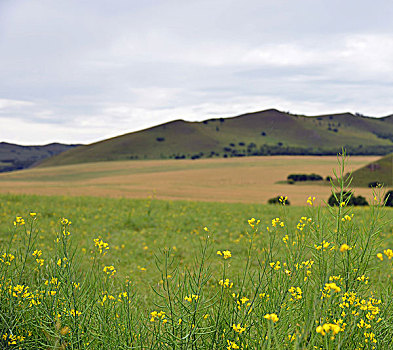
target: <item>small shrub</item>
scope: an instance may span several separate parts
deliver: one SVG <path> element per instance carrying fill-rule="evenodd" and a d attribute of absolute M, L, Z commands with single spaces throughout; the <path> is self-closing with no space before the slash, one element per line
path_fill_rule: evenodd
<path fill-rule="evenodd" d="M 385 203 L 386 201 L 385 206 L 389 207 L 393 207 L 393 190 L 390 191 L 388 191 L 385 195 L 384 199 Z"/>
<path fill-rule="evenodd" d="M 277 204 L 286 205 L 290 205 L 290 202 L 286 196 L 279 196 L 281 195 L 277 196 L 268 200 L 268 204 Z"/>
<path fill-rule="evenodd" d="M 353 195 L 353 192 L 349 191 L 344 191 L 342 195 L 342 202 L 346 203 L 347 206 L 367 206 L 369 205 L 366 199 L 362 196 L 357 196 Z M 328 200 L 328 204 L 331 206 L 339 206 L 340 193 L 336 191 L 336 193 L 331 195 Z"/>
<path fill-rule="evenodd" d="M 288 175 L 287 180 L 293 180 L 294 182 L 311 181 L 322 181 L 323 179 L 323 177 L 317 174 L 311 173 L 313 174 L 292 174 Z"/>

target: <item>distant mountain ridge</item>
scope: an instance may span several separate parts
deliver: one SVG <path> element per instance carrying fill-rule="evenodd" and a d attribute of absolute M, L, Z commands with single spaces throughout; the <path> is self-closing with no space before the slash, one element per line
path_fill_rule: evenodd
<path fill-rule="evenodd" d="M 210 119 L 200 122 L 188 122 L 180 119 L 135 132 L 125 134 L 88 145 L 84 145 L 67 151 L 43 161 L 39 166 L 46 166 L 115 160 L 138 159 L 173 159 L 219 157 L 237 157 L 259 155 L 336 155 L 344 146 L 350 155 L 383 155 L 393 152 L 393 115 L 381 118 L 374 118 L 348 113 L 313 116 L 297 115 L 279 111 L 275 109 L 270 109 L 265 111 L 243 114 L 235 117 Z"/>
<path fill-rule="evenodd" d="M 4 142 L 0 142 L 0 172 L 5 172 L 23 169 L 30 167 L 45 159 L 46 158 L 54 156 L 72 148 L 79 146 L 80 145 L 72 145 L 57 143 L 53 143 L 45 145 L 29 146 L 25 146 Z"/>

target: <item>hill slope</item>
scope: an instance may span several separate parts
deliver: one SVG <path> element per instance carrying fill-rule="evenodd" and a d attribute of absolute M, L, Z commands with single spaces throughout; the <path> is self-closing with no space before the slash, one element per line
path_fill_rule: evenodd
<path fill-rule="evenodd" d="M 382 184 L 386 187 L 393 187 L 393 154 L 390 154 L 357 170 L 353 174 L 353 180 L 352 182 L 353 186 L 362 187 L 367 187 L 370 183 L 375 182 Z"/>
<path fill-rule="evenodd" d="M 54 156 L 77 146 L 78 145 L 71 145 L 56 143 L 40 146 L 23 146 L 4 142 L 0 142 L 0 172 L 5 172 L 27 168 L 46 158 Z"/>
<path fill-rule="evenodd" d="M 48 166 L 112 160 L 141 159 L 192 158 L 219 157 L 234 157 L 251 155 L 310 154 L 308 155 L 336 154 L 342 147 L 346 147 L 350 154 L 378 154 L 382 155 L 393 152 L 393 116 L 378 119 L 365 117 L 348 113 L 310 117 L 289 114 L 272 109 L 260 112 L 246 114 L 230 118 L 211 119 L 201 122 L 189 122 L 182 120 L 177 120 L 140 131 L 127 134 L 70 150 L 42 162 L 40 166 Z"/>

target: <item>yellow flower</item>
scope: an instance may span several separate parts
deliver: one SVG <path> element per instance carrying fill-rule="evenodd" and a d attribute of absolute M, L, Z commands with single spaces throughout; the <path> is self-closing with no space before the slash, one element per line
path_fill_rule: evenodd
<path fill-rule="evenodd" d="M 237 324 L 233 324 L 232 327 L 234 331 L 240 334 L 246 330 L 246 326 L 244 327 L 242 327 L 240 323 L 239 324 L 235 325 Z"/>
<path fill-rule="evenodd" d="M 243 304 L 247 302 L 248 301 L 250 300 L 246 297 L 242 297 L 240 300 L 242 303 Z"/>
<path fill-rule="evenodd" d="M 378 252 L 377 257 L 380 261 L 383 261 L 383 255 L 380 253 L 379 254 Z"/>
<path fill-rule="evenodd" d="M 36 259 L 37 264 L 39 264 L 39 266 L 43 266 L 44 262 L 44 259 Z"/>
<path fill-rule="evenodd" d="M 307 205 L 308 203 L 311 207 L 312 206 L 316 198 L 317 197 L 310 197 L 312 196 L 308 197 L 307 201 Z"/>
<path fill-rule="evenodd" d="M 197 301 L 199 297 L 198 295 L 193 294 L 189 296 L 185 296 L 184 299 L 185 300 L 191 303 L 193 300 Z"/>
<path fill-rule="evenodd" d="M 100 254 L 104 252 L 103 256 L 104 255 L 105 255 L 107 250 L 109 249 L 109 244 L 105 242 L 101 240 L 103 239 L 96 238 L 95 240 L 94 238 L 95 245 L 98 249 Z"/>
<path fill-rule="evenodd" d="M 340 252 L 342 252 L 342 253 L 347 251 L 351 249 L 350 246 L 344 243 L 345 244 L 342 244 L 340 248 Z"/>
<path fill-rule="evenodd" d="M 384 250 L 384 254 L 388 257 L 389 261 L 393 256 L 393 251 L 390 249 L 386 249 L 388 250 Z"/>
<path fill-rule="evenodd" d="M 226 259 L 227 259 L 231 257 L 231 252 L 228 250 L 224 250 L 226 251 L 217 251 L 217 255 L 223 256 L 225 260 Z"/>
<path fill-rule="evenodd" d="M 235 349 L 239 349 L 239 347 L 236 343 L 229 340 L 227 340 L 227 345 L 228 343 L 227 350 Z"/>
<path fill-rule="evenodd" d="M 116 273 L 116 268 L 115 270 L 114 266 L 105 266 L 103 269 L 104 272 L 111 277 Z"/>
<path fill-rule="evenodd" d="M 279 202 L 284 205 L 285 205 L 288 198 L 287 196 L 283 197 L 285 196 L 280 196 L 279 198 Z"/>
<path fill-rule="evenodd" d="M 81 312 L 74 309 L 71 309 L 69 313 L 71 316 L 80 316 L 81 314 Z"/>
<path fill-rule="evenodd" d="M 25 221 L 24 220 L 21 216 L 17 216 L 14 222 L 14 226 L 20 226 L 25 225 Z"/>
<path fill-rule="evenodd" d="M 337 335 L 340 331 L 344 330 L 337 324 L 326 323 L 321 326 L 319 326 L 316 328 L 316 332 L 319 333 L 324 336 L 330 331 L 333 333 L 333 338 L 334 340 L 334 335 Z"/>
<path fill-rule="evenodd" d="M 229 281 L 231 280 L 228 279 L 224 279 L 226 280 L 221 280 L 219 281 L 219 285 L 220 285 L 227 288 L 232 288 L 233 284 L 234 283 Z"/>
<path fill-rule="evenodd" d="M 264 317 L 265 319 L 270 320 L 274 323 L 275 323 L 279 320 L 278 316 L 274 313 L 270 314 L 266 314 Z"/>
<path fill-rule="evenodd" d="M 248 220 L 248 225 L 249 223 L 250 227 L 254 229 L 255 225 L 258 225 L 260 222 L 260 220 L 256 220 L 255 218 L 252 218 Z"/>
<path fill-rule="evenodd" d="M 223 250 L 224 259 L 227 259 L 231 257 L 231 252 L 229 250 L 225 250 L 224 252 Z"/>
<path fill-rule="evenodd" d="M 40 250 L 35 250 L 32 254 L 33 256 L 38 258 L 42 255 L 42 251 Z"/>
<path fill-rule="evenodd" d="M 288 291 L 292 296 L 293 297 L 289 300 L 292 301 L 303 299 L 302 298 L 302 291 L 300 287 L 291 287 Z"/>
<path fill-rule="evenodd" d="M 61 224 L 65 226 L 67 225 L 71 225 L 71 221 L 67 220 L 69 219 L 63 218 L 61 220 Z"/>

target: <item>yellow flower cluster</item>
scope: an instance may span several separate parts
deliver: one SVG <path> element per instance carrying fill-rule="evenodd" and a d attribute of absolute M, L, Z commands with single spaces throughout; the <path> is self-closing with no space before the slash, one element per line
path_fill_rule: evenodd
<path fill-rule="evenodd" d="M 259 296 L 261 299 L 266 298 L 264 299 L 269 300 L 270 296 L 269 294 L 265 293 L 260 293 Z"/>
<path fill-rule="evenodd" d="M 331 331 L 333 335 L 332 338 L 333 340 L 334 338 L 334 336 L 338 334 L 342 329 L 338 324 L 326 323 L 321 326 L 319 326 L 316 328 L 316 332 L 319 333 L 324 336 L 329 332 Z"/>
<path fill-rule="evenodd" d="M 6 333 L 2 335 L 3 340 L 7 341 L 8 345 L 16 345 L 18 341 L 21 342 L 23 342 L 25 339 L 25 337 L 23 336 L 18 335 L 18 336 L 11 334 Z"/>
<path fill-rule="evenodd" d="M 302 299 L 302 291 L 300 287 L 291 287 L 288 291 L 291 295 L 290 301 L 294 301 Z"/>
<path fill-rule="evenodd" d="M 227 345 L 228 343 L 227 350 L 235 349 L 239 349 L 239 346 L 233 341 L 227 340 Z"/>
<path fill-rule="evenodd" d="M 280 261 L 276 261 L 278 262 L 272 262 L 269 264 L 271 267 L 272 268 L 275 270 L 277 270 L 281 269 L 281 265 Z"/>
<path fill-rule="evenodd" d="M 332 291 L 338 293 L 342 290 L 341 289 L 339 286 L 337 286 L 335 282 L 330 282 L 332 283 L 326 283 L 324 287 L 324 291 L 323 289 L 322 294 L 321 300 L 322 299 L 325 297 L 329 298 L 331 296 L 330 293 Z"/>
<path fill-rule="evenodd" d="M 248 223 L 253 230 L 257 224 L 258 225 L 260 222 L 260 220 L 256 220 L 255 218 L 252 218 L 248 220 Z"/>
<path fill-rule="evenodd" d="M 351 216 L 347 215 L 344 216 L 341 220 L 344 222 L 350 222 L 352 220 L 353 216 L 353 213 Z"/>
<path fill-rule="evenodd" d="M 35 250 L 32 254 L 36 259 L 37 264 L 40 264 L 38 265 L 43 266 L 44 262 L 44 261 L 45 260 L 40 258 L 42 254 L 42 251 L 40 250 Z"/>
<path fill-rule="evenodd" d="M 230 251 L 228 250 L 222 251 L 218 250 L 220 251 L 217 251 L 217 255 L 223 256 L 225 260 L 226 259 L 231 258 L 231 256 L 232 256 Z"/>
<path fill-rule="evenodd" d="M 375 343 L 373 344 L 377 343 L 377 340 L 375 338 L 375 334 L 372 332 L 368 332 L 370 333 L 365 332 L 364 334 L 365 338 L 365 343 Z"/>
<path fill-rule="evenodd" d="M 275 227 L 279 225 L 279 226 L 283 227 L 285 226 L 284 222 L 281 221 L 280 218 L 276 217 L 278 218 L 273 219 L 272 222 L 272 226 Z"/>
<path fill-rule="evenodd" d="M 28 306 L 31 307 L 34 305 L 38 305 L 41 304 L 40 298 L 41 300 L 42 298 L 42 293 L 46 293 L 44 291 L 38 292 L 40 291 L 30 292 L 30 291 L 28 286 L 22 285 L 17 284 L 16 286 L 9 285 L 8 290 L 9 294 L 13 297 L 17 299 L 18 299 L 18 304 L 20 305 L 22 304 L 24 300 L 28 301 Z"/>
<path fill-rule="evenodd" d="M 192 294 L 189 296 L 185 296 L 184 299 L 185 300 L 191 303 L 193 300 L 197 301 L 199 297 L 198 295 Z"/>
<path fill-rule="evenodd" d="M 369 284 L 368 283 L 369 278 L 364 275 L 357 277 L 357 280 L 361 282 L 364 282 L 365 284 Z"/>
<path fill-rule="evenodd" d="M 246 324 L 243 328 L 239 322 L 239 324 L 235 325 L 237 324 L 233 324 L 232 327 L 234 331 L 240 334 L 245 331 L 246 331 L 246 326 L 247 328 Z"/>
<path fill-rule="evenodd" d="M 25 219 L 24 221 L 23 217 L 19 216 L 16 216 L 16 218 L 14 222 L 14 226 L 20 226 L 25 225 Z"/>
<path fill-rule="evenodd" d="M 108 249 L 109 251 L 109 244 L 103 241 L 101 240 L 103 239 L 96 238 L 95 240 L 94 238 L 95 248 L 96 246 L 99 252 L 99 253 L 105 255 L 107 251 Z"/>
<path fill-rule="evenodd" d="M 15 256 L 14 255 L 9 253 L 7 254 L 8 253 L 3 253 L 0 257 L 0 262 L 5 264 L 6 265 L 11 265 L 11 263 L 15 258 Z"/>
<path fill-rule="evenodd" d="M 386 249 L 388 250 L 384 250 L 384 254 L 388 257 L 389 261 L 393 256 L 393 251 L 390 249 Z"/>
<path fill-rule="evenodd" d="M 163 324 L 167 323 L 168 321 L 166 317 L 166 315 L 164 311 L 156 312 L 158 311 L 153 311 L 152 313 L 151 311 L 151 316 L 150 320 L 151 322 L 155 322 L 157 320 L 161 320 Z"/>
<path fill-rule="evenodd" d="M 71 221 L 70 221 L 66 218 L 62 218 L 61 220 L 61 224 L 64 226 L 68 226 L 71 225 Z"/>
<path fill-rule="evenodd" d="M 105 266 L 103 269 L 104 272 L 111 277 L 114 276 L 115 272 L 116 274 L 116 268 L 115 270 L 114 266 L 110 265 L 111 266 Z"/>
<path fill-rule="evenodd" d="M 279 320 L 278 316 L 274 313 L 270 314 L 268 314 L 264 315 L 264 318 L 268 320 L 270 320 L 274 323 L 275 323 Z"/>
<path fill-rule="evenodd" d="M 326 251 L 329 247 L 331 244 L 330 242 L 323 240 L 321 244 L 317 245 L 315 243 L 314 247 L 318 250 Z M 335 248 L 335 246 L 333 246 L 329 249 L 332 250 L 336 249 Z"/>
<path fill-rule="evenodd" d="M 226 280 L 221 280 L 219 281 L 219 285 L 223 286 L 225 288 L 232 288 L 233 284 L 234 283 L 229 281 L 231 280 L 228 279 L 224 279 Z"/>
<path fill-rule="evenodd" d="M 285 205 L 287 201 L 288 197 L 287 196 L 283 197 L 285 196 L 280 196 L 279 198 L 279 202 L 283 205 Z"/>
<path fill-rule="evenodd" d="M 57 264 L 59 267 L 63 266 L 64 268 L 67 264 L 68 259 L 65 257 L 63 259 L 59 258 L 57 262 Z"/>
<path fill-rule="evenodd" d="M 298 229 L 296 230 L 303 231 L 304 227 L 308 224 L 306 223 L 310 223 L 312 222 L 312 218 L 308 218 L 304 216 L 300 218 L 296 228 Z"/>
<path fill-rule="evenodd" d="M 350 246 L 344 243 L 345 244 L 342 244 L 340 248 L 340 252 L 344 253 L 345 252 L 352 249 Z"/>
<path fill-rule="evenodd" d="M 311 207 L 313 205 L 315 200 L 316 200 L 316 197 L 310 197 L 312 196 L 308 197 L 307 201 L 307 205 L 308 203 Z"/>

